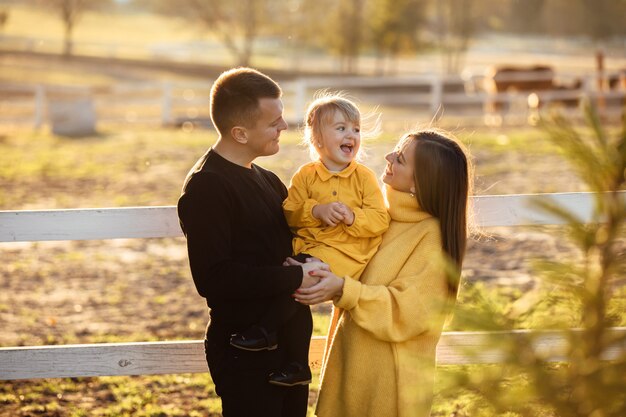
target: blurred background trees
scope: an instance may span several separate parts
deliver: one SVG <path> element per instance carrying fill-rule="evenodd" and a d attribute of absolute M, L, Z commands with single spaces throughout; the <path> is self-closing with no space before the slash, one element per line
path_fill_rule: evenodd
<path fill-rule="evenodd" d="M 442 55 L 443 61 L 443 71 L 447 73 L 458 73 L 462 68 L 464 54 L 467 50 L 473 34 L 476 28 L 474 16 L 477 0 L 441 0 L 436 2 L 436 18 L 437 46 Z"/>
<path fill-rule="evenodd" d="M 207 0 L 182 0 L 175 2 L 163 0 L 0 0 L 0 9 L 8 13 L 12 4 L 33 4 L 50 10 L 64 22 L 64 54 L 72 54 L 73 31 L 84 12 L 95 8 L 102 9 L 158 13 L 182 19 L 190 27 L 197 27 L 199 40 L 205 34 L 210 36 L 212 41 L 219 42 L 230 54 L 234 65 L 249 65 L 262 43 L 283 47 L 288 54 L 311 53 L 331 54 L 338 58 L 338 72 L 353 73 L 358 71 L 359 56 L 376 57 L 377 73 L 394 72 L 400 57 L 414 57 L 419 53 L 437 51 L 442 54 L 442 72 L 458 72 L 463 65 L 464 55 L 476 37 L 492 35 L 525 35 L 559 37 L 572 37 L 591 40 L 597 48 L 608 42 L 623 43 L 626 27 L 623 22 L 626 11 L 626 0 L 471 0 L 233 0 L 229 1 Z"/>
<path fill-rule="evenodd" d="M 370 8 L 367 13 L 369 17 L 368 21 L 370 46 L 377 58 L 377 73 L 382 75 L 388 72 L 395 73 L 398 65 L 397 60 L 398 56 L 417 51 L 420 45 L 419 29 L 423 27 L 426 22 L 426 12 L 427 0 L 379 0 L 371 2 Z"/>
<path fill-rule="evenodd" d="M 267 35 L 267 28 L 273 26 L 273 9 L 280 3 L 275 0 L 238 0 L 225 2 L 218 0 L 182 0 L 175 2 L 164 0 L 137 0 L 136 4 L 142 8 L 167 15 L 180 17 L 201 29 L 209 33 L 222 43 L 232 56 L 235 65 L 248 66 L 254 53 L 255 42 L 260 35 Z M 129 1 L 131 7 L 133 2 Z"/>

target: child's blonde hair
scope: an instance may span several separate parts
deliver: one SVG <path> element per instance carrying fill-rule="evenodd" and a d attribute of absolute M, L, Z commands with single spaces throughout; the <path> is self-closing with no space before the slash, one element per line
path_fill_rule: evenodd
<path fill-rule="evenodd" d="M 304 120 L 304 136 L 303 143 L 309 146 L 309 150 L 311 159 L 317 159 L 318 155 L 316 147 L 316 140 L 319 141 L 322 136 L 321 130 L 322 124 L 331 122 L 335 112 L 339 111 L 344 116 L 347 121 L 359 125 L 361 129 L 361 138 L 379 135 L 379 117 L 376 117 L 375 125 L 371 132 L 365 132 L 361 124 L 362 118 L 361 113 L 356 104 L 351 100 L 342 92 L 336 92 L 332 93 L 325 90 L 316 93 L 314 97 L 314 101 L 310 104 L 306 112 Z M 356 158 L 359 161 L 364 155 L 362 143 Z"/>

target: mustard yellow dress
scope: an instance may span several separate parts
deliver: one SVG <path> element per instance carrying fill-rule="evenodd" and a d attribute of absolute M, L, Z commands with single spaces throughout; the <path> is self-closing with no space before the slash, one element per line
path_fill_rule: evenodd
<path fill-rule="evenodd" d="M 294 175 L 289 186 L 288 196 L 283 203 L 283 208 L 287 222 L 294 233 L 293 246 L 295 254 L 306 253 L 316 257 L 331 265 L 335 274 L 342 277 L 348 276 L 357 280 L 382 241 L 382 234 L 388 229 L 389 219 L 383 196 L 374 173 L 365 166 L 353 161 L 341 172 L 330 172 L 320 160 L 303 165 Z M 312 215 L 312 210 L 315 205 L 341 201 L 353 210 L 355 217 L 353 224 L 349 226 L 343 223 L 330 227 L 324 226 L 321 221 Z"/>

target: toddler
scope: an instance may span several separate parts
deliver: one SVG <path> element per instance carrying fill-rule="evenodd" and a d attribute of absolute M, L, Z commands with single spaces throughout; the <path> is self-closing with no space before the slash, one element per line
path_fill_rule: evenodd
<path fill-rule="evenodd" d="M 380 245 L 383 233 L 388 229 L 389 218 L 376 176 L 370 169 L 357 162 L 361 143 L 361 116 L 358 108 L 352 101 L 338 94 L 327 94 L 318 98 L 309 106 L 305 118 L 305 139 L 315 160 L 300 167 L 291 180 L 287 199 L 282 204 L 287 221 L 295 236 L 293 240 L 294 259 L 303 262 L 310 257 L 318 258 L 329 264 L 336 275 L 357 280 Z M 246 331 L 232 336 L 231 345 L 246 350 L 276 349 L 277 331 L 281 332 L 281 348 L 285 349 L 288 362 L 284 368 L 271 374 L 269 380 L 271 384 L 287 386 L 310 383 L 311 375 L 308 365 L 308 355 L 312 326 L 295 325 L 295 320 L 290 320 L 299 304 L 291 299 L 282 299 L 273 304 L 257 325 Z"/>

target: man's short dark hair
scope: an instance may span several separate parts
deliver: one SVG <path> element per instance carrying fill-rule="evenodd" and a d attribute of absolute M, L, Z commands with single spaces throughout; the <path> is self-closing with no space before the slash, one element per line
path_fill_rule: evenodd
<path fill-rule="evenodd" d="M 260 113 L 259 106 L 259 98 L 281 98 L 282 92 L 277 83 L 269 77 L 254 69 L 242 67 L 229 70 L 222 73 L 212 86 L 211 93 L 210 113 L 213 124 L 220 134 L 226 134 L 233 126 L 253 127 Z"/>

